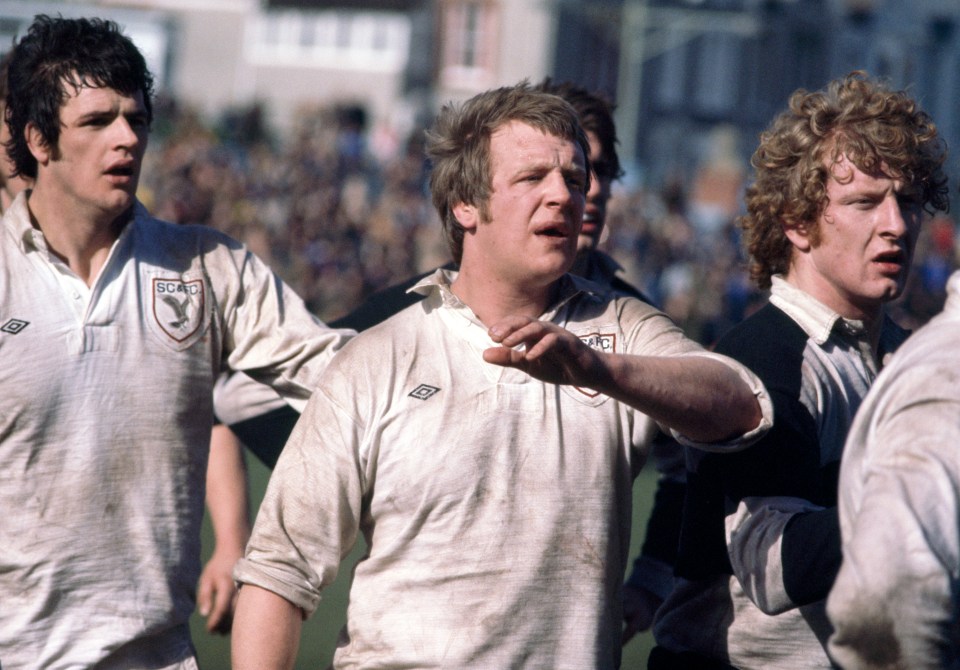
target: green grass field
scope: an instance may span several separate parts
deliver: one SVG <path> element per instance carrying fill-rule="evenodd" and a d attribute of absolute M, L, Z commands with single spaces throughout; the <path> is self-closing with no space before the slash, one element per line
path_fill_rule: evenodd
<path fill-rule="evenodd" d="M 325 670 L 331 661 L 337 635 L 344 622 L 351 566 L 359 557 L 360 551 L 356 549 L 349 559 L 350 565 L 344 565 L 337 580 L 326 592 L 317 612 L 305 623 L 296 668 L 300 670 Z M 229 670 L 229 637 L 211 636 L 204 630 L 202 617 L 195 615 L 191 622 L 192 634 L 198 653 L 201 670 Z M 656 478 L 655 470 L 651 466 L 636 479 L 634 502 L 634 532 L 632 536 L 631 558 L 637 554 L 642 540 L 644 527 L 652 502 Z M 641 670 L 646 667 L 646 659 L 652 644 L 650 633 L 638 636 L 624 648 L 623 670 Z M 251 498 L 255 510 L 264 492 L 270 472 L 254 458 L 249 458 Z M 212 534 L 208 519 L 204 526 L 203 544 L 205 561 L 212 548 Z"/>

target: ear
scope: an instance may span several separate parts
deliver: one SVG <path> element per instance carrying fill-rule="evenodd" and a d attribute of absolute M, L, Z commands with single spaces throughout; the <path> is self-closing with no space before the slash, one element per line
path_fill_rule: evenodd
<path fill-rule="evenodd" d="M 24 135 L 29 149 L 31 153 L 40 165 L 45 165 L 49 163 L 52 158 L 52 152 L 48 143 L 34 122 L 28 122 L 24 131 Z"/>
<path fill-rule="evenodd" d="M 460 225 L 466 230 L 472 230 L 476 229 L 480 221 L 480 216 L 478 207 L 461 202 L 453 206 L 452 212 Z"/>
<path fill-rule="evenodd" d="M 784 224 L 783 228 L 785 235 L 791 243 L 798 251 L 805 252 L 809 251 L 812 247 L 810 239 L 810 232 L 806 224 Z"/>

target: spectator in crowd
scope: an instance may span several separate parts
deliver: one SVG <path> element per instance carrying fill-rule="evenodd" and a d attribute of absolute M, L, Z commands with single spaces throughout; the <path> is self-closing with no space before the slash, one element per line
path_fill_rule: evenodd
<path fill-rule="evenodd" d="M 954 451 L 960 443 L 960 342 L 960 274 L 955 273 L 948 283 L 948 298 L 943 312 L 914 334 L 896 353 L 866 397 L 849 432 L 840 468 L 839 513 L 843 560 L 827 602 L 827 611 L 834 630 L 829 642 L 830 655 L 843 669 L 891 669 L 930 670 L 960 667 L 960 630 L 957 625 L 960 608 L 960 461 Z"/>
<path fill-rule="evenodd" d="M 763 389 L 745 369 L 694 344 L 662 314 L 640 301 L 600 291 L 565 273 L 573 265 L 589 180 L 588 143 L 573 108 L 561 99 L 522 84 L 482 93 L 461 106 L 444 107 L 429 136 L 432 194 L 460 271 L 439 270 L 416 287 L 429 296 L 359 336 L 335 358 L 280 457 L 237 577 L 242 583 L 232 640 L 235 668 L 292 667 L 302 618 L 311 611 L 361 531 L 369 550 L 355 570 L 344 640 L 333 660 L 340 667 L 380 663 L 421 667 L 514 667 L 529 661 L 548 667 L 618 667 L 621 618 L 618 595 L 627 556 L 632 482 L 658 422 L 679 428 L 687 438 L 713 450 L 742 447 L 764 430 L 770 417 Z"/>
<path fill-rule="evenodd" d="M 302 407 L 328 361 L 352 333 L 330 329 L 313 317 L 300 299 L 240 243 L 209 227 L 172 225 L 151 217 L 135 197 L 152 115 L 152 78 L 139 51 L 114 23 L 98 19 L 64 19 L 39 15 L 14 47 L 9 66 L 6 117 L 11 136 L 6 148 L 17 174 L 32 181 L 32 189 L 21 193 L 3 215 L 0 239 L 0 457 L 5 465 L 0 500 L 5 512 L 0 528 L 4 556 L 0 579 L 0 662 L 5 670 L 25 668 L 194 668 L 188 624 L 200 571 L 199 548 L 214 382 L 222 369 L 245 370 Z"/>
<path fill-rule="evenodd" d="M 752 273 L 761 288 L 771 287 L 771 302 L 722 337 L 715 349 L 740 361 L 758 374 L 774 399 L 774 428 L 751 449 L 732 455 L 688 451 L 688 494 L 677 567 L 678 584 L 659 612 L 653 629 L 658 645 L 651 654 L 649 668 L 775 668 L 782 670 L 832 667 L 826 649 L 830 628 L 824 605 L 840 564 L 840 536 L 837 512 L 837 476 L 844 442 L 855 413 L 886 359 L 908 335 L 885 315 L 883 306 L 900 295 L 907 279 L 914 247 L 925 212 L 947 209 L 943 145 L 931 120 L 905 92 L 895 91 L 861 73 L 853 73 L 814 93 L 799 90 L 765 133 L 753 158 L 754 180 L 747 193 L 747 213 L 741 220 L 753 262 Z"/>

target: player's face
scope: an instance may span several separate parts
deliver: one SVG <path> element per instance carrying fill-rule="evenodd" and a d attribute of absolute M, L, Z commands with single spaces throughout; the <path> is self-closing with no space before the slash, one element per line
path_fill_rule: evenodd
<path fill-rule="evenodd" d="M 577 252 L 581 253 L 595 249 L 599 242 L 605 223 L 608 201 L 611 195 L 612 181 L 612 176 L 604 164 L 604 158 L 599 140 L 593 132 L 587 131 L 587 137 L 589 141 L 590 153 L 589 158 L 592 167 L 596 166 L 591 173 L 591 180 L 589 189 L 586 196 L 586 203 L 581 231 L 578 239 Z"/>
<path fill-rule="evenodd" d="M 922 209 L 914 192 L 900 181 L 882 171 L 867 175 L 845 157 L 833 167 L 827 183 L 829 202 L 818 222 L 818 238 L 815 244 L 806 235 L 801 243 L 808 246 L 799 253 L 809 264 L 807 291 L 840 314 L 849 318 L 871 318 L 879 314 L 882 304 L 899 296 L 906 282 L 922 217 Z"/>
<path fill-rule="evenodd" d="M 474 247 L 486 265 L 503 278 L 509 279 L 518 285 L 545 286 L 563 275 L 570 267 L 574 259 L 585 203 L 586 166 L 582 150 L 576 142 L 545 133 L 524 123 L 513 121 L 504 125 L 491 136 L 490 151 L 492 189 L 487 208 L 488 220 L 478 224 L 474 231 Z"/>
<path fill-rule="evenodd" d="M 60 112 L 61 130 L 57 147 L 51 148 L 41 147 L 38 155 L 38 189 L 43 180 L 44 193 L 57 193 L 65 205 L 73 207 L 77 212 L 98 218 L 118 216 L 133 204 L 148 136 L 148 117 L 142 93 L 130 96 L 105 87 L 94 88 L 85 86 L 77 90 L 67 85 L 68 96 Z"/>

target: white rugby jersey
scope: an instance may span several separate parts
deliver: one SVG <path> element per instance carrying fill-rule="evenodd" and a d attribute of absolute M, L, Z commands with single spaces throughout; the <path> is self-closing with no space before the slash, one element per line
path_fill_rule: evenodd
<path fill-rule="evenodd" d="M 835 629 L 829 641 L 830 656 L 845 669 L 906 668 L 913 670 L 960 668 L 960 627 L 957 614 L 960 604 L 960 463 L 957 452 L 960 441 L 960 346 L 960 272 L 955 272 L 948 281 L 946 302 L 943 311 L 911 336 L 876 380 L 850 430 L 840 469 L 839 514 L 843 545 L 843 563 L 827 600 L 827 612 Z"/>
<path fill-rule="evenodd" d="M 190 660 L 188 625 L 200 570 L 200 531 L 212 410 L 212 387 L 222 368 L 241 369 L 273 386 L 301 408 L 323 368 L 352 331 L 333 331 L 311 316 L 299 298 L 241 244 L 206 226 L 176 226 L 151 218 L 141 205 L 110 251 L 109 258 L 90 288 L 49 252 L 41 233 L 32 227 L 23 194 L 3 217 L 0 233 L 0 489 L 0 665 L 3 669 L 89 667 L 107 658 L 103 668 L 119 667 L 112 654 L 124 645 L 123 657 L 156 660 L 151 649 L 163 649 L 162 663 Z"/>
<path fill-rule="evenodd" d="M 481 352 L 494 345 L 486 328 L 448 288 L 454 273 L 441 271 L 419 284 L 429 297 L 357 336 L 332 362 L 281 455 L 259 513 L 246 558 L 237 564 L 236 578 L 271 590 L 311 613 L 361 531 L 370 551 L 356 566 L 345 628 L 333 663 L 336 668 L 416 667 L 479 668 L 612 668 L 619 667 L 621 618 L 619 592 L 629 550 L 632 482 L 645 457 L 656 424 L 642 413 L 592 390 L 543 383 L 518 370 L 484 363 Z M 561 301 L 542 317 L 566 328 L 597 348 L 618 353 L 712 357 L 731 366 L 751 385 L 765 410 L 760 432 L 770 425 L 771 409 L 759 380 L 737 363 L 704 351 L 661 313 L 639 300 L 592 292 L 600 287 L 568 276 L 563 279 Z M 715 448 L 742 446 L 738 440 Z"/>

